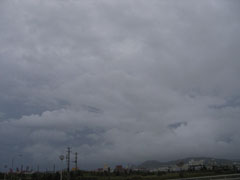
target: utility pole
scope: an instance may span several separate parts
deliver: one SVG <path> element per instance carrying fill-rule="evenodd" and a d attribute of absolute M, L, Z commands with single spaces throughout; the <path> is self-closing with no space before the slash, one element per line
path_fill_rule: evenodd
<path fill-rule="evenodd" d="M 75 170 L 79 169 L 78 168 L 78 154 L 79 153 L 75 152 L 75 162 L 74 160 L 75 166 Z"/>
<path fill-rule="evenodd" d="M 67 149 L 66 162 L 67 160 L 67 171 L 69 174 L 70 170 L 70 156 L 71 150 L 69 146 Z"/>

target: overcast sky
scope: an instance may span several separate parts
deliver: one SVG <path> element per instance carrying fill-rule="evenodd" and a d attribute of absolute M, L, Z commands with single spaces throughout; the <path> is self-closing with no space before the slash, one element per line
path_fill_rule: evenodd
<path fill-rule="evenodd" d="M 235 159 L 240 159 L 240 79 L 240 2 L 235 0 L 72 0 L 0 0 L 0 164 L 2 170 L 5 163 L 11 166 L 11 160 L 14 156 L 16 167 L 19 163 L 51 168 L 53 163 L 60 164 L 59 155 L 65 153 L 67 145 L 71 147 L 73 152 L 79 152 L 79 166 L 84 169 L 100 167 L 106 164 L 112 165 L 123 164 L 137 164 L 146 160 L 157 160 L 164 161 L 193 156 L 202 156 Z M 15 157 L 21 153 L 23 157 Z"/>

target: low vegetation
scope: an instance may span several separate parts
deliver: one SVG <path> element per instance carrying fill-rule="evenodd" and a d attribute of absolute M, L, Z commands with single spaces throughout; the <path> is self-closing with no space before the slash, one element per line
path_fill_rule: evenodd
<path fill-rule="evenodd" d="M 230 170 L 228 171 L 192 171 L 170 172 L 139 172 L 117 173 L 118 172 L 111 173 L 103 172 L 99 173 L 99 172 L 77 171 L 70 172 L 70 173 L 65 172 L 64 171 L 62 180 L 164 180 L 169 179 L 188 178 L 192 177 L 209 176 L 227 174 L 238 173 L 240 172 Z M 0 175 L 0 179 L 3 180 L 3 179 L 8 180 L 60 180 L 60 173 L 58 172 L 54 173 L 46 172 L 41 172 L 37 173 L 28 174 L 18 173 L 10 173 L 6 174 L 2 173 Z"/>

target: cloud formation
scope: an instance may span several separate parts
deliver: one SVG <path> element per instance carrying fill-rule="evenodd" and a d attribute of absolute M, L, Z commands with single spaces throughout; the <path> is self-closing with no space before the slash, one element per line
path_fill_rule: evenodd
<path fill-rule="evenodd" d="M 151 159 L 168 160 L 190 156 L 209 156 L 225 158 L 239 158 L 240 143 L 239 139 L 240 89 L 239 79 L 240 75 L 239 47 L 240 40 L 239 5 L 238 1 L 216 0 L 191 1 L 187 0 L 179 1 L 107 0 L 96 1 L 72 0 L 52 0 L 48 1 L 32 0 L 1 0 L 0 6 L 0 142 L 4 147 L 0 150 L 2 163 L 9 164 L 13 156 L 19 153 L 23 154 L 24 163 L 46 167 L 54 163 L 59 164 L 58 155 L 64 153 L 68 145 L 78 152 L 80 168 L 93 168 L 104 164 L 135 163 Z"/>

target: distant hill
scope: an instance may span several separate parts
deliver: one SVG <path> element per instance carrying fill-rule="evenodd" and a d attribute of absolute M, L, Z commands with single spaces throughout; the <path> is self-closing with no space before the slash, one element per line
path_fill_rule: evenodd
<path fill-rule="evenodd" d="M 138 168 L 143 168 L 150 169 L 159 168 L 164 166 L 168 166 L 175 165 L 180 162 L 183 162 L 185 164 L 190 162 L 188 161 L 194 160 L 196 161 L 203 160 L 204 164 L 208 164 L 213 162 L 217 164 L 233 164 L 235 162 L 240 162 L 239 160 L 233 160 L 221 159 L 206 157 L 187 157 L 189 158 L 180 159 L 172 161 L 162 162 L 154 160 L 149 160 L 144 162 L 139 165 L 138 164 Z"/>
<path fill-rule="evenodd" d="M 167 165 L 168 162 L 161 162 L 154 160 L 149 160 L 144 162 L 137 167 L 142 168 L 147 168 L 148 169 L 159 168 L 159 167 Z"/>

